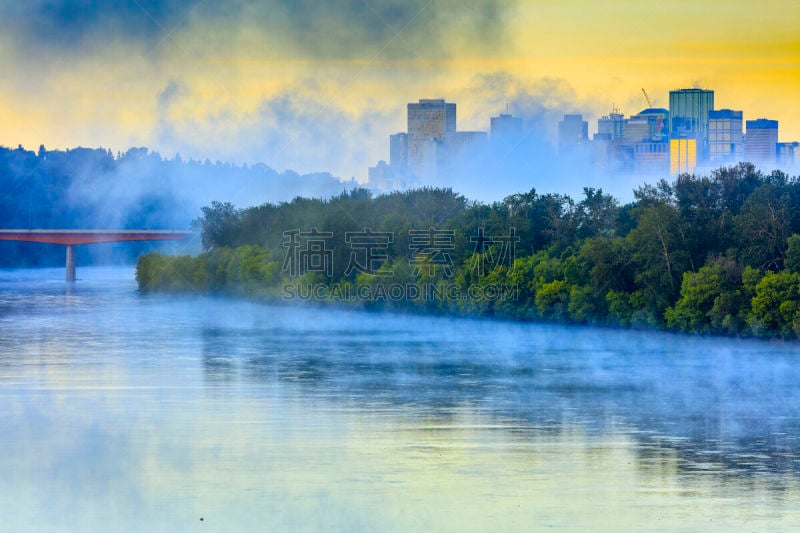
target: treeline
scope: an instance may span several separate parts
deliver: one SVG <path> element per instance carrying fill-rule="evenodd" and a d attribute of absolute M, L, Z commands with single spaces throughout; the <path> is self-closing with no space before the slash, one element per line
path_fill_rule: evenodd
<path fill-rule="evenodd" d="M 187 227 L 200 208 L 215 198 L 235 199 L 254 198 L 254 191 L 258 191 L 257 202 L 269 199 L 288 199 L 298 195 L 330 195 L 339 193 L 345 184 L 326 173 L 299 175 L 290 171 L 279 173 L 263 164 L 249 166 L 207 161 L 184 160 L 179 156 L 168 159 L 145 148 L 134 148 L 115 154 L 106 149 L 77 148 L 65 150 L 48 150 L 42 145 L 36 152 L 20 147 L 13 149 L 0 146 L 0 229 L 182 229 Z M 0 241 L 0 267 L 64 264 L 64 248 Z M 142 250 L 151 249 L 158 244 L 126 244 L 133 262 Z M 86 259 L 92 248 L 80 247 L 78 252 Z"/>
<path fill-rule="evenodd" d="M 140 289 L 236 293 L 267 297 L 343 301 L 357 305 L 575 323 L 664 328 L 693 333 L 795 338 L 800 331 L 800 181 L 778 171 L 764 175 L 748 163 L 716 170 L 709 176 L 682 175 L 673 182 L 664 181 L 636 189 L 634 202 L 624 205 L 599 190 L 587 188 L 579 202 L 565 195 L 528 193 L 517 194 L 490 205 L 469 202 L 451 190 L 423 189 L 376 197 L 357 189 L 326 201 L 298 198 L 290 202 L 241 209 L 219 202 L 205 208 L 199 221 L 205 253 L 195 258 L 148 254 L 140 259 L 136 274 Z M 325 254 L 317 267 L 292 271 L 293 252 L 318 253 L 308 242 L 322 243 Z M 433 287 L 434 298 L 418 298 L 398 290 L 396 298 L 386 287 Z M 328 288 L 303 294 L 303 287 Z M 370 256 L 375 260 L 369 269 L 361 268 Z M 364 249 L 364 239 L 374 241 L 371 250 Z"/>

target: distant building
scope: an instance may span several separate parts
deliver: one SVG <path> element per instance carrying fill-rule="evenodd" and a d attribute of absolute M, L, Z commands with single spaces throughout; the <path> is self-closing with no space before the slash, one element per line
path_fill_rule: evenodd
<path fill-rule="evenodd" d="M 393 181 L 391 168 L 384 160 L 380 160 L 375 167 L 368 167 L 368 182 L 369 186 L 375 189 L 386 191 L 392 190 L 393 186 Z"/>
<path fill-rule="evenodd" d="M 390 144 L 390 166 L 398 170 L 403 170 L 407 168 L 408 164 L 408 137 L 407 133 L 402 132 L 389 136 Z"/>
<path fill-rule="evenodd" d="M 646 108 L 636 115 L 638 117 L 647 117 L 650 121 L 652 129 L 651 138 L 668 138 L 670 131 L 670 115 L 669 110 L 662 108 Z"/>
<path fill-rule="evenodd" d="M 445 157 L 454 157 L 458 155 L 466 149 L 478 147 L 486 143 L 488 139 L 487 133 L 482 131 L 457 131 L 455 132 L 449 132 L 444 134 L 442 139 L 440 148 L 445 148 Z"/>
<path fill-rule="evenodd" d="M 650 117 L 634 116 L 624 121 L 623 126 L 623 141 L 631 143 L 635 143 L 651 139 L 655 128 L 655 121 L 651 121 Z"/>
<path fill-rule="evenodd" d="M 424 183 L 429 183 L 438 179 L 438 172 L 444 157 L 444 151 L 442 145 L 442 141 L 431 138 L 419 144 L 419 158 L 416 168 L 412 169 L 413 175 Z"/>
<path fill-rule="evenodd" d="M 598 121 L 598 134 L 600 139 L 612 141 L 623 137 L 624 131 L 624 115 L 616 112 L 613 112 L 608 115 L 601 117 Z"/>
<path fill-rule="evenodd" d="M 633 145 L 633 168 L 635 172 L 645 174 L 653 174 L 666 176 L 670 169 L 670 143 L 665 140 L 663 141 L 645 141 L 637 143 Z"/>
<path fill-rule="evenodd" d="M 565 114 L 563 120 L 558 123 L 559 153 L 566 153 L 578 146 L 588 143 L 588 122 L 583 120 L 581 114 Z"/>
<path fill-rule="evenodd" d="M 697 165 L 697 140 L 693 138 L 674 138 L 670 140 L 670 175 L 676 175 L 686 173 L 693 173 Z"/>
<path fill-rule="evenodd" d="M 608 168 L 615 172 L 629 173 L 634 170 L 634 143 L 625 142 L 624 140 L 619 139 L 608 144 Z"/>
<path fill-rule="evenodd" d="M 595 133 L 591 143 L 591 157 L 593 166 L 600 168 L 608 168 L 610 164 L 610 140 L 608 135 L 606 134 Z"/>
<path fill-rule="evenodd" d="M 714 109 L 714 92 L 710 90 L 691 88 L 670 91 L 670 134 L 676 138 L 693 138 L 697 139 L 698 155 L 700 160 L 707 160 L 708 152 L 707 148 L 708 120 L 708 113 Z"/>
<path fill-rule="evenodd" d="M 761 118 L 756 120 L 750 120 L 746 121 L 745 153 L 745 159 L 750 162 L 771 165 L 776 164 L 776 155 L 778 140 L 778 121 Z"/>
<path fill-rule="evenodd" d="M 742 159 L 744 151 L 744 146 L 742 128 L 742 111 L 736 111 L 727 109 L 709 111 L 708 118 L 708 134 L 709 162 L 735 162 Z"/>
<path fill-rule="evenodd" d="M 491 117 L 490 122 L 490 131 L 492 140 L 500 140 L 511 139 L 519 137 L 522 135 L 523 127 L 523 122 L 521 118 L 515 117 L 509 114 L 501 114 L 496 117 Z"/>
<path fill-rule="evenodd" d="M 432 141 L 442 141 L 444 133 L 454 133 L 456 129 L 456 103 L 448 103 L 443 99 L 420 99 L 418 103 L 408 103 L 407 108 L 407 142 L 408 166 L 412 172 L 421 177 L 429 176 L 426 170 L 430 168 L 430 160 L 432 148 L 428 145 Z"/>
<path fill-rule="evenodd" d="M 784 143 L 778 143 L 776 152 L 778 165 L 782 168 L 792 169 L 800 165 L 800 142 L 788 142 Z"/>

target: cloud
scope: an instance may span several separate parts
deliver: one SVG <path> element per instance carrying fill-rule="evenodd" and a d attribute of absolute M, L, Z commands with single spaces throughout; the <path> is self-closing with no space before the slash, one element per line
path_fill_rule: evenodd
<path fill-rule="evenodd" d="M 523 118 L 528 133 L 544 141 L 555 142 L 557 124 L 563 117 L 563 113 L 588 112 L 591 116 L 598 103 L 579 100 L 575 90 L 567 80 L 552 78 L 543 78 L 531 80 L 523 80 L 507 72 L 480 73 L 475 75 L 471 84 L 464 92 L 462 96 L 471 101 L 480 103 L 479 112 L 485 116 L 496 115 L 500 112 L 505 112 L 507 105 L 511 114 Z"/>
<path fill-rule="evenodd" d="M 0 17 L 3 21 L 2 26 L 4 31 L 11 31 L 21 38 L 21 45 L 26 48 L 45 48 L 52 52 L 63 52 L 97 45 L 101 39 L 124 39 L 136 41 L 148 41 L 159 39 L 159 34 L 166 28 L 173 30 L 185 24 L 187 15 L 201 0 L 175 0 L 169 1 L 133 0 L 126 2 L 111 0 L 67 0 L 63 1 L 43 0 L 34 0 L 27 2 L 8 2 L 0 7 Z"/>
<path fill-rule="evenodd" d="M 204 114 L 198 114 L 196 110 L 204 106 L 191 104 L 194 94 L 189 86 L 171 80 L 157 95 L 159 114 L 155 136 L 160 150 L 166 153 L 178 152 L 186 156 L 252 163 L 265 162 L 276 169 L 291 169 L 301 172 L 318 172 L 329 171 L 348 180 L 354 168 L 361 170 L 356 177 L 363 177 L 367 166 L 373 164 L 376 155 L 387 151 L 388 138 L 387 123 L 391 123 L 391 113 L 371 106 L 365 106 L 353 112 L 337 105 L 336 90 L 324 88 L 310 79 L 295 85 L 290 85 L 276 95 L 263 99 L 252 109 L 217 108 Z M 184 114 L 180 110 L 184 99 L 188 99 Z"/>
<path fill-rule="evenodd" d="M 69 53 L 93 54 L 112 43 L 124 43 L 127 50 L 145 50 L 159 54 L 185 39 L 195 45 L 204 45 L 225 55 L 236 52 L 242 46 L 282 57 L 323 59 L 444 57 L 465 47 L 490 53 L 504 43 L 506 22 L 515 4 L 509 0 L 474 0 L 466 4 L 456 0 L 386 0 L 379 2 L 364 0 L 340 0 L 325 2 L 314 0 L 239 0 L 221 3 L 198 0 L 131 0 L 127 2 L 112 0 L 33 0 L 29 2 L 13 2 L 0 6 L 0 29 L 13 35 L 19 53 L 64 57 Z M 190 53 L 198 52 L 193 45 Z"/>

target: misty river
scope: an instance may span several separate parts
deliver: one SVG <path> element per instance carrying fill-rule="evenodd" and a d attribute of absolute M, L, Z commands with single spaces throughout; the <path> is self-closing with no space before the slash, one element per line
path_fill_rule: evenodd
<path fill-rule="evenodd" d="M 132 268 L 79 268 L 77 287 L 67 294 L 62 269 L 0 270 L 0 530 L 29 531 L 443 530 L 620 529 L 776 530 L 800 525 L 800 345 L 788 343 L 701 338 L 659 333 L 388 314 L 310 307 L 275 306 L 223 298 L 139 294 Z"/>

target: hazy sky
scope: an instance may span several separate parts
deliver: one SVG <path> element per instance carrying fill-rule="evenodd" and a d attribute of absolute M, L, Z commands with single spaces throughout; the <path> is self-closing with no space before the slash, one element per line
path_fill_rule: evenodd
<path fill-rule="evenodd" d="M 442 97 L 458 103 L 459 129 L 488 129 L 489 118 L 506 108 L 553 132 L 561 112 L 583 112 L 591 123 L 615 104 L 627 115 L 647 107 L 640 89 L 645 87 L 656 105 L 668 107 L 668 89 L 697 86 L 716 90 L 716 108 L 744 109 L 746 119 L 766 117 L 780 120 L 780 141 L 800 140 L 800 31 L 800 1 L 619 1 L 615 2 L 476 0 L 347 0 L 323 2 L 317 0 L 215 1 L 184 0 L 0 1 L 0 145 L 57 148 L 95 145 L 122 150 L 134 145 L 147 146 L 165 155 L 265 163 L 279 170 L 330 171 L 342 177 L 366 178 L 366 166 L 388 157 L 387 135 L 405 129 L 405 103 L 419 99 Z"/>

